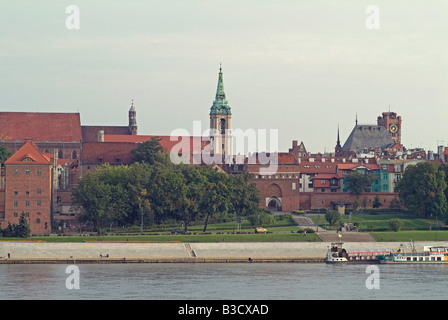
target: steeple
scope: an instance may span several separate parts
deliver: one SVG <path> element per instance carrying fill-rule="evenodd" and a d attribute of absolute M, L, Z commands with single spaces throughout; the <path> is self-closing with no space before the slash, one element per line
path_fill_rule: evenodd
<path fill-rule="evenodd" d="M 217 89 L 215 99 L 212 106 L 210 110 L 210 114 L 231 114 L 231 110 L 225 95 L 224 88 L 223 79 L 222 68 L 220 64 L 218 82 Z"/>
<path fill-rule="evenodd" d="M 337 137 L 337 144 L 335 148 L 335 153 L 340 153 L 342 149 L 342 147 L 340 143 L 339 127 L 339 126 L 338 124 Z"/>

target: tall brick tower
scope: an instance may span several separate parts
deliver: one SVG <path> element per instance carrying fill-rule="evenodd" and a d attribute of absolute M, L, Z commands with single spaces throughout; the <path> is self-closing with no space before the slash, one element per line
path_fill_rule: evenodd
<path fill-rule="evenodd" d="M 397 113 L 388 111 L 390 112 L 384 112 L 383 111 L 382 116 L 378 116 L 377 121 L 377 125 L 385 127 L 388 133 L 391 137 L 394 142 L 400 144 L 401 144 L 401 133 L 402 123 L 401 116 L 397 116 Z"/>
<path fill-rule="evenodd" d="M 46 156 L 39 152 L 38 148 L 31 140 L 27 140 L 24 145 L 5 162 L 6 174 L 5 203 L 5 222 L 11 222 L 11 224 L 18 224 L 21 213 L 24 213 L 29 222 L 32 234 L 48 234 L 51 232 L 52 212 L 52 164 L 50 159 Z"/>

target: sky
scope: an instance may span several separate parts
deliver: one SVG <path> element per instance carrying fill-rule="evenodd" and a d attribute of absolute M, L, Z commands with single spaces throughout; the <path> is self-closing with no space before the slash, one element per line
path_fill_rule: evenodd
<path fill-rule="evenodd" d="M 142 135 L 169 135 L 173 130 L 181 128 L 193 133 L 193 121 L 201 121 L 202 130 L 208 129 L 210 108 L 215 97 L 219 68 L 222 62 L 225 93 L 232 110 L 232 129 L 278 130 L 278 151 L 288 151 L 294 140 L 303 141 L 309 152 L 333 152 L 339 127 L 342 145 L 354 127 L 356 114 L 359 124 L 376 124 L 376 118 L 389 109 L 402 117 L 402 143 L 408 148 L 421 147 L 435 151 L 437 144 L 448 145 L 448 1 L 380 0 L 156 0 L 112 1 L 58 0 L 24 1 L 0 0 L 0 111 L 43 112 L 80 112 L 82 125 L 127 125 L 132 98 L 137 112 L 138 132 Z M 65 10 L 74 4 L 79 10 L 79 28 L 74 28 L 74 12 Z"/>

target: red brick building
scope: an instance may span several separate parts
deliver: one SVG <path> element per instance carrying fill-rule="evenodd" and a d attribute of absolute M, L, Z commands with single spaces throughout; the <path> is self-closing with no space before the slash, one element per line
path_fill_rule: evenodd
<path fill-rule="evenodd" d="M 52 194 L 52 171 L 53 167 L 51 159 L 39 152 L 38 147 L 31 141 L 29 140 L 5 162 L 5 178 L 6 182 L 4 196 L 4 218 L 2 222 L 2 228 L 7 227 L 3 221 L 18 224 L 20 215 L 24 213 L 30 224 L 32 234 L 49 234 L 51 230 Z"/>

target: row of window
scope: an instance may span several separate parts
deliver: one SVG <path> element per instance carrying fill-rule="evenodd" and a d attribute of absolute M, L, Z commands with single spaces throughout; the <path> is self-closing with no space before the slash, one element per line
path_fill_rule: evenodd
<path fill-rule="evenodd" d="M 19 202 L 18 200 L 14 200 L 14 207 L 18 207 L 19 206 Z M 41 206 L 42 204 L 41 200 L 37 200 L 36 203 L 37 206 Z M 25 201 L 25 206 L 29 207 L 30 205 L 30 201 L 28 200 Z"/>
<path fill-rule="evenodd" d="M 25 172 L 26 175 L 30 175 L 31 174 L 31 170 L 30 169 L 26 169 Z M 36 174 L 38 175 L 42 175 L 42 171 L 41 169 L 37 169 L 37 170 Z M 15 169 L 14 171 L 14 175 L 18 175 L 19 173 L 19 169 Z"/>
<path fill-rule="evenodd" d="M 30 213 L 28 212 L 24 212 L 25 217 L 30 217 Z M 14 217 L 19 217 L 19 213 L 18 212 L 14 212 Z M 39 212 L 35 213 L 38 215 L 36 216 L 40 216 L 42 214 Z"/>
<path fill-rule="evenodd" d="M 35 220 L 35 221 L 37 224 L 41 223 L 41 218 L 37 217 Z M 30 217 L 30 213 L 28 212 L 23 213 L 26 215 L 24 216 L 29 218 Z M 19 213 L 18 212 L 14 212 L 14 217 L 19 217 Z M 37 212 L 37 216 L 39 216 L 42 214 L 39 212 Z"/>
<path fill-rule="evenodd" d="M 40 188 L 36 190 L 36 194 L 42 194 L 42 188 L 41 190 Z M 28 196 L 30 195 L 30 191 L 25 191 L 25 195 Z M 18 191 L 14 191 L 14 195 L 17 196 L 19 195 L 19 192 Z"/>

